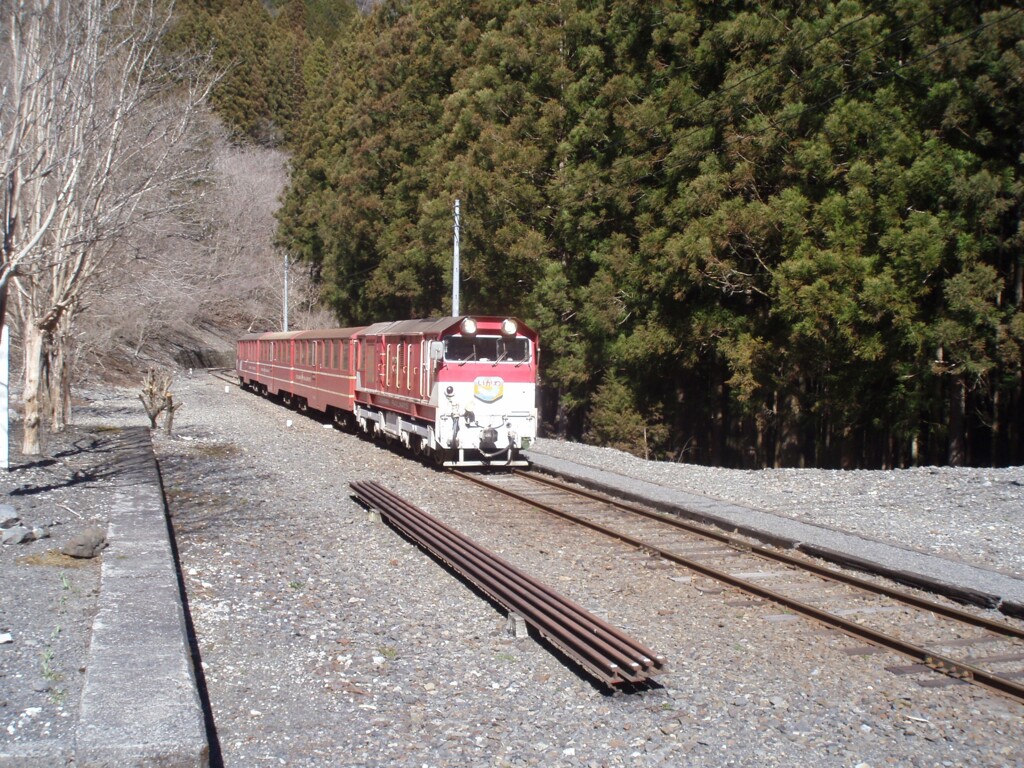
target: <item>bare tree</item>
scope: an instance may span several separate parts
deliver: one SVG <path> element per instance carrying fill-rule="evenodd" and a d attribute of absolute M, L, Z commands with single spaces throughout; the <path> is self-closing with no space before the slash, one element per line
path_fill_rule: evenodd
<path fill-rule="evenodd" d="M 173 382 L 173 374 L 169 372 L 159 372 L 154 368 L 149 368 L 139 396 L 150 422 L 152 430 L 156 428 L 160 415 L 164 413 L 165 423 L 165 430 L 168 435 L 172 435 L 173 425 L 173 415 L 182 405 L 173 403 L 173 394 L 170 389 Z"/>
<path fill-rule="evenodd" d="M 80 317 L 79 334 L 82 365 L 92 377 L 114 374 L 126 383 L 134 379 L 136 371 L 154 363 L 165 366 L 193 358 L 198 349 L 230 356 L 236 336 L 252 330 L 276 330 L 282 322 L 283 253 L 274 246 L 275 214 L 287 179 L 287 158 L 281 151 L 256 147 L 239 147 L 224 140 L 215 142 L 210 176 L 193 197 L 194 207 L 147 220 L 144 229 L 133 231 L 133 247 L 138 256 L 115 274 L 101 275 L 103 290 L 94 295 Z M 319 305 L 319 290 L 306 271 L 292 266 L 290 281 L 291 327 L 323 327 L 335 323 L 333 316 Z"/>
<path fill-rule="evenodd" d="M 10 39 L 11 92 L 4 101 L 4 244 L 0 296 L 14 279 L 24 355 L 25 454 L 38 453 L 43 372 L 48 372 L 52 398 L 64 401 L 52 411 L 58 429 L 66 418 L 69 387 L 67 341 L 71 338 L 75 316 L 99 275 L 131 259 L 129 232 L 146 220 L 193 204 L 191 191 L 204 170 L 202 146 L 192 136 L 212 79 L 196 60 L 169 59 L 159 45 L 172 20 L 173 0 L 2 0 Z"/>
<path fill-rule="evenodd" d="M 67 99 L 61 98 L 69 71 L 76 67 L 71 39 L 62 39 L 54 33 L 57 26 L 48 1 L 27 5 L 16 0 L 0 0 L 7 54 L 0 57 L 0 125 L 2 189 L 2 260 L 0 264 L 0 325 L 5 321 L 10 280 L 19 268 L 40 246 L 75 178 L 82 157 L 67 143 L 57 141 L 62 126 L 67 126 L 77 98 L 69 90 Z"/>
<path fill-rule="evenodd" d="M 273 244 L 276 225 L 274 216 L 287 181 L 286 157 L 279 152 L 257 148 L 240 148 L 223 147 L 217 154 L 214 166 L 217 182 L 211 202 L 217 209 L 210 211 L 210 220 L 218 222 L 217 234 L 209 260 L 225 278 L 218 293 L 210 298 L 222 307 L 229 307 L 234 320 L 242 331 L 257 329 L 280 329 L 282 320 L 283 252 Z M 319 305 L 320 292 L 307 271 L 292 266 L 289 286 L 292 321 L 299 328 L 330 325 L 334 318 Z"/>

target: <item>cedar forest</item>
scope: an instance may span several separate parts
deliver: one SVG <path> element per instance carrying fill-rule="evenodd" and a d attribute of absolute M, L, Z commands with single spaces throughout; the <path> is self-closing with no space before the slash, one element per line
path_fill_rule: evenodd
<path fill-rule="evenodd" d="M 1014 3 L 956 0 L 760 0 L 549 0 L 545 2 L 388 0 L 361 8 L 345 0 L 294 0 L 269 6 L 256 0 L 190 0 L 178 39 L 211 43 L 225 70 L 212 101 L 238 141 L 281 146 L 292 155 L 290 183 L 279 212 L 278 244 L 312 269 L 341 325 L 450 313 L 453 201 L 461 199 L 462 312 L 518 316 L 540 331 L 543 415 L 548 431 L 653 457 L 737 467 L 800 466 L 885 468 L 926 464 L 1006 465 L 1024 463 L 1024 228 L 1024 8 Z"/>

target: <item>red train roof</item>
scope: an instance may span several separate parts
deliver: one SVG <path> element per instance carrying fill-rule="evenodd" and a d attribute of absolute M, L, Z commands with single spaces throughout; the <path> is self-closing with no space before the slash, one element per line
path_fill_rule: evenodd
<path fill-rule="evenodd" d="M 467 317 L 472 317 L 477 323 L 483 333 L 498 331 L 505 317 L 497 316 L 461 315 L 461 316 L 385 322 L 373 324 L 363 329 L 359 336 L 406 335 L 419 335 L 431 338 L 438 338 L 449 334 L 458 333 L 461 322 Z M 516 320 L 519 333 L 531 339 L 536 339 L 536 333 L 520 321 Z M 488 329 L 489 325 L 494 327 Z"/>
<path fill-rule="evenodd" d="M 481 330 L 486 333 L 488 329 L 482 326 L 493 324 L 496 331 L 505 317 L 494 316 L 460 315 L 462 316 L 380 322 L 368 326 L 336 329 L 316 329 L 299 331 L 255 333 L 242 336 L 240 341 L 255 340 L 271 341 L 299 339 L 321 339 L 350 338 L 356 335 L 363 336 L 398 335 L 421 335 L 427 337 L 439 338 L 446 334 L 459 332 L 459 325 L 465 317 L 472 317 L 481 326 Z M 517 319 L 518 333 L 532 339 L 536 339 L 536 333 Z"/>
<path fill-rule="evenodd" d="M 299 339 L 350 338 L 365 329 L 361 325 L 360 327 L 316 329 L 282 332 L 264 332 L 247 334 L 239 338 L 239 341 L 250 341 L 254 340 L 273 341 Z"/>

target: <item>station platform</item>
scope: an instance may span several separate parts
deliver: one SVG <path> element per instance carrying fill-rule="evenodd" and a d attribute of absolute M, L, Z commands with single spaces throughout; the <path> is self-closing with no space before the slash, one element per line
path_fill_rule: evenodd
<path fill-rule="evenodd" d="M 731 531 L 767 544 L 795 550 L 839 565 L 885 576 L 901 583 L 951 598 L 959 602 L 997 610 L 1008 616 L 1024 619 L 1024 580 L 1006 574 L 877 539 L 828 528 L 694 493 L 674 489 L 633 477 L 551 456 L 532 449 L 528 455 L 533 469 L 574 482 L 591 489 L 638 503 L 652 505 L 662 511 L 679 515 L 689 520 Z"/>
<path fill-rule="evenodd" d="M 63 711 L 75 721 L 62 738 L 0 741 L 0 768 L 206 768 L 210 763 L 206 725 L 193 667 L 186 612 L 183 605 L 173 542 L 169 531 L 162 485 L 148 428 L 130 426 L 111 439 L 96 470 L 110 488 L 109 500 L 98 513 L 107 520 L 107 546 L 101 553 L 100 590 L 95 596 L 86 658 L 77 660 L 85 676 L 78 701 L 64 701 Z M 5 599 L 31 600 L 31 595 L 6 595 Z"/>

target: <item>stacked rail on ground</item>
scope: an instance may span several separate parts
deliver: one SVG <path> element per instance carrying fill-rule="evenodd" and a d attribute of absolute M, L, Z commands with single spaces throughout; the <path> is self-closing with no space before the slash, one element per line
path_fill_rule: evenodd
<path fill-rule="evenodd" d="M 623 632 L 600 619 L 460 533 L 375 482 L 357 481 L 350 484 L 359 499 L 382 515 L 397 529 L 445 562 L 511 613 L 520 616 L 541 635 L 599 679 L 610 686 L 647 683 L 655 670 L 664 666 L 665 659 Z"/>

